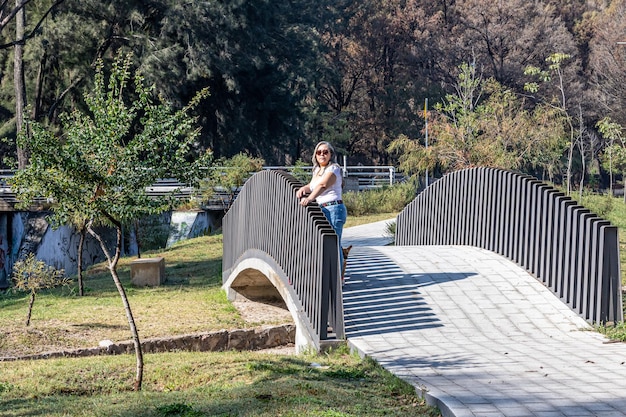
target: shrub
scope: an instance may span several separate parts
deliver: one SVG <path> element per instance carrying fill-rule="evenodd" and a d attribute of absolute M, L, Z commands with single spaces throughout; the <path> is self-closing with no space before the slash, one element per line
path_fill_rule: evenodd
<path fill-rule="evenodd" d="M 20 291 L 28 292 L 30 293 L 28 310 L 26 322 L 26 326 L 30 325 L 32 310 L 35 301 L 36 295 L 40 290 L 47 289 L 70 284 L 72 281 L 64 276 L 64 270 L 58 270 L 35 258 L 34 254 L 30 253 L 25 260 L 16 262 L 13 268 L 13 277 L 15 288 Z"/>
<path fill-rule="evenodd" d="M 399 212 L 416 197 L 417 183 L 413 180 L 408 181 L 391 186 L 386 186 L 381 188 L 357 192 L 350 191 L 343 194 L 343 200 L 346 206 L 349 215 L 358 216 L 369 214 L 386 213 Z"/>

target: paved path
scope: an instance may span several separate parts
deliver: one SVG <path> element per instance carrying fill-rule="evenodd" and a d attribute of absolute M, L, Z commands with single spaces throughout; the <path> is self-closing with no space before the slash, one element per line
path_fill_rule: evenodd
<path fill-rule="evenodd" d="M 545 417 L 568 416 L 626 416 L 626 343 L 610 343 L 523 269 L 499 255 L 479 248 L 456 246 L 415 246 L 405 247 L 385 246 L 391 239 L 383 237 L 386 221 L 345 229 L 342 246 L 354 245 L 348 259 L 347 280 L 344 289 L 345 324 L 348 342 L 362 354 L 373 358 L 388 370 L 422 390 L 431 404 L 437 405 L 445 416 L 538 416 Z"/>

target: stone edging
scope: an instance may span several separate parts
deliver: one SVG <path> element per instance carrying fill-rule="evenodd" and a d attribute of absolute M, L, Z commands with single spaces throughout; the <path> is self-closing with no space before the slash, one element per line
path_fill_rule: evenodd
<path fill-rule="evenodd" d="M 146 339 L 141 342 L 143 353 L 155 353 L 177 351 L 195 351 L 199 352 L 237 350 L 257 350 L 273 348 L 295 343 L 296 325 L 288 324 L 280 326 L 251 329 L 222 330 L 220 331 L 178 336 Z M 134 346 L 132 340 L 115 343 L 101 343 L 101 347 L 89 348 L 83 348 L 12 357 L 0 357 L 0 362 L 7 361 L 81 357 L 104 355 L 129 354 L 134 353 Z"/>

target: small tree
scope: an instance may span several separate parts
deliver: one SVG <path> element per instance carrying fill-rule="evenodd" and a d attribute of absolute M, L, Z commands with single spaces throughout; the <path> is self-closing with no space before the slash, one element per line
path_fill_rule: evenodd
<path fill-rule="evenodd" d="M 310 181 L 312 176 L 311 167 L 311 163 L 306 163 L 300 159 L 298 159 L 291 170 L 291 175 L 295 177 L 296 179 L 304 184 L 308 184 Z"/>
<path fill-rule="evenodd" d="M 540 169 L 547 170 L 562 156 L 562 124 L 552 108 L 544 105 L 536 106 L 534 111 L 527 110 L 525 101 L 516 94 L 493 79 L 482 80 L 477 77 L 475 67 L 464 63 L 460 68 L 459 80 L 455 94 L 449 94 L 443 103 L 437 103 L 429 114 L 431 138 L 429 147 L 403 134 L 389 144 L 388 151 L 398 156 L 400 170 L 408 174 L 419 174 L 437 169 L 460 169 L 475 166 L 486 166 L 504 169 Z"/>
<path fill-rule="evenodd" d="M 553 53 L 545 59 L 548 64 L 548 70 L 543 70 L 534 66 L 525 67 L 524 74 L 538 78 L 541 82 L 546 83 L 551 82 L 553 74 L 556 78 L 556 84 L 557 92 L 556 96 L 546 101 L 561 112 L 563 118 L 567 124 L 569 136 L 569 148 L 567 160 L 566 179 L 567 195 L 570 195 L 572 190 L 572 166 L 575 146 L 576 144 L 575 131 L 573 123 L 573 118 L 570 112 L 565 82 L 564 65 L 571 57 L 569 54 L 561 53 Z M 539 84 L 533 81 L 525 84 L 524 89 L 529 92 L 534 94 L 539 91 Z"/>
<path fill-rule="evenodd" d="M 107 261 L 109 270 L 122 300 L 134 343 L 137 366 L 134 390 L 141 390 L 143 372 L 143 357 L 138 333 L 128 299 L 117 271 L 122 247 L 122 226 L 135 219 L 163 212 L 171 207 L 172 199 L 148 197 L 146 190 L 160 178 L 176 178 L 187 184 L 195 184 L 199 176 L 197 166 L 208 166 L 210 153 L 192 163 L 188 162 L 198 131 L 194 126 L 196 120 L 188 114 L 208 93 L 204 89 L 183 110 L 175 111 L 165 103 L 153 103 L 151 88 L 145 86 L 141 74 L 135 74 L 134 89 L 129 88 L 131 76 L 131 56 L 116 58 L 107 84 L 102 62 L 98 62 L 93 91 L 85 96 L 87 107 L 86 112 L 76 111 L 63 117 L 63 137 L 59 138 L 42 124 L 30 122 L 32 137 L 19 136 L 19 140 L 30 152 L 30 164 L 23 170 L 18 171 L 13 180 L 13 186 L 23 206 L 28 206 L 34 199 L 43 197 L 52 202 L 52 224 L 57 227 L 77 219 L 87 219 L 86 231 L 98 241 Z M 112 249 L 94 226 L 105 225 L 113 228 L 117 234 L 115 244 Z"/>
<path fill-rule="evenodd" d="M 25 260 L 16 262 L 13 267 L 13 279 L 16 290 L 30 293 L 27 317 L 26 322 L 26 326 L 30 325 L 32 311 L 37 293 L 41 290 L 53 288 L 59 286 L 70 285 L 71 279 L 66 278 L 64 274 L 64 270 L 58 270 L 42 261 L 36 259 L 34 254 L 30 253 Z"/>
<path fill-rule="evenodd" d="M 252 174 L 261 170 L 264 162 L 262 158 L 253 158 L 243 153 L 239 153 L 231 158 L 221 158 L 215 162 L 205 179 L 201 181 L 202 195 L 204 199 L 209 199 L 213 197 L 216 189 L 223 190 L 226 194 L 227 201 L 222 201 L 225 205 L 227 210 L 233 202 L 240 188 Z"/>
<path fill-rule="evenodd" d="M 623 127 L 607 116 L 597 123 L 597 127 L 603 137 L 609 142 L 605 147 L 601 159 L 604 166 L 609 171 L 610 183 L 610 195 L 613 196 L 614 169 L 624 172 L 623 177 L 625 189 L 624 200 L 626 203 L 626 139 L 623 134 Z"/>

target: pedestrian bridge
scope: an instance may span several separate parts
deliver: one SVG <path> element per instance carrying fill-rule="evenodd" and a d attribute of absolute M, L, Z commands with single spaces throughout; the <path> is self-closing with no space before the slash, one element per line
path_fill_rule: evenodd
<path fill-rule="evenodd" d="M 623 321 L 617 228 L 579 205 L 558 191 L 532 178 L 506 171 L 486 168 L 473 168 L 452 173 L 431 185 L 401 212 L 397 219 L 395 246 L 470 246 L 495 253 L 517 265 L 532 276 L 575 314 L 591 324 Z M 301 208 L 294 192 L 301 184 L 285 172 L 268 170 L 256 174 L 248 180 L 223 221 L 224 250 L 223 261 L 223 284 L 231 300 L 241 296 L 257 301 L 280 299 L 286 303 L 297 327 L 296 348 L 320 350 L 325 343 L 346 338 L 337 237 L 316 204 Z M 379 268 L 373 259 L 369 267 Z"/>

